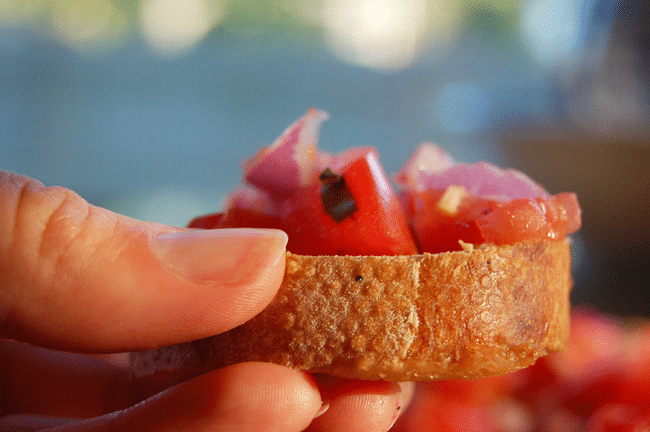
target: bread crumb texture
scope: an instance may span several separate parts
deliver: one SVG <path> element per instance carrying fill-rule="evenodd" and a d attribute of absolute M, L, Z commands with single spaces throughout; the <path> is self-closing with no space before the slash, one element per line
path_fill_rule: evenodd
<path fill-rule="evenodd" d="M 136 375 L 182 370 L 190 376 L 234 363 L 253 361 L 271 362 L 310 372 L 321 372 L 348 378 L 395 381 L 450 379 L 469 379 L 510 372 L 533 364 L 538 357 L 563 348 L 568 337 L 570 308 L 570 246 L 568 241 L 539 241 L 508 246 L 487 246 L 468 251 L 393 257 L 375 256 L 301 256 L 287 253 L 285 276 L 281 289 L 268 307 L 250 321 L 228 332 L 201 340 L 132 355 L 132 367 Z"/>

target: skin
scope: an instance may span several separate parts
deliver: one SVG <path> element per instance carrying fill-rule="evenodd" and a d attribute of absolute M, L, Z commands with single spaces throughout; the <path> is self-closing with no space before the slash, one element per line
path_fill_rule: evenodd
<path fill-rule="evenodd" d="M 125 352 L 187 341 L 223 332 L 250 319 L 270 302 L 282 281 L 286 235 L 278 230 L 211 230 L 203 233 L 133 220 L 91 205 L 72 191 L 59 187 L 46 187 L 31 178 L 0 171 L 0 389 L 0 430 L 25 431 L 38 430 L 61 431 L 113 430 L 170 431 L 198 430 L 215 431 L 299 431 L 306 430 L 387 431 L 411 400 L 413 385 L 345 380 L 313 375 L 276 365 L 259 363 L 235 364 L 185 381 L 178 377 L 131 379 Z"/>

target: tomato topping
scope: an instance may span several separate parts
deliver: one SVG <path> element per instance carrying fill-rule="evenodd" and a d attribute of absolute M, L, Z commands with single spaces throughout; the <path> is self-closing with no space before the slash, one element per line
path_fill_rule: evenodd
<path fill-rule="evenodd" d="M 269 215 L 254 209 L 250 209 L 234 207 L 226 212 L 194 219 L 189 226 L 191 228 L 206 228 L 210 229 L 219 228 L 264 228 L 283 229 L 283 225 L 279 217 Z"/>
<path fill-rule="evenodd" d="M 403 198 L 407 214 L 422 252 L 436 253 L 447 251 L 462 250 L 459 241 L 475 244 L 489 243 L 498 244 L 512 244 L 523 241 L 548 239 L 553 240 L 562 239 L 580 227 L 580 210 L 575 193 L 563 193 L 545 198 L 525 199 L 516 199 L 506 202 L 474 196 L 465 191 L 453 208 L 449 208 L 449 202 L 455 202 L 454 198 L 447 199 L 451 187 L 443 191 L 437 190 L 426 190 L 421 192 L 405 194 Z"/>
<path fill-rule="evenodd" d="M 501 244 L 512 244 L 523 241 L 548 239 L 553 240 L 563 239 L 569 234 L 576 231 L 580 226 L 580 210 L 576 195 L 572 193 L 562 193 L 556 196 L 520 199 L 516 199 L 495 207 L 490 213 L 484 215 L 477 219 L 476 223 L 484 239 L 490 243 Z"/>
<path fill-rule="evenodd" d="M 418 193 L 406 195 L 405 209 L 422 252 L 437 253 L 441 252 L 461 250 L 460 240 L 466 243 L 481 244 L 486 241 L 476 223 L 478 217 L 493 210 L 497 206 L 498 202 L 476 197 L 471 195 L 464 196 L 454 211 L 439 205 L 445 194 L 445 190 L 426 190 Z"/>
<path fill-rule="evenodd" d="M 417 248 L 411 234 L 406 217 L 385 173 L 379 165 L 376 150 L 369 149 L 351 161 L 338 174 L 342 176 L 356 204 L 357 210 L 339 222 L 325 211 L 321 198 L 322 184 L 317 183 L 297 191 L 285 204 L 282 214 L 284 228 L 289 236 L 288 250 L 295 253 L 317 255 L 386 255 L 413 254 L 417 253 Z"/>
<path fill-rule="evenodd" d="M 219 212 L 221 213 L 217 213 L 199 216 L 192 219 L 188 225 L 188 228 L 205 229 L 211 229 L 216 228 L 224 217 L 225 213 Z"/>
<path fill-rule="evenodd" d="M 356 148 L 335 157 L 333 161 L 339 172 L 327 171 L 322 180 L 297 189 L 288 197 L 271 200 L 268 196 L 243 188 L 235 192 L 229 199 L 230 205 L 226 212 L 197 218 L 190 223 L 191 228 L 234 228 L 241 227 L 274 228 L 284 230 L 289 236 L 287 248 L 290 252 L 307 255 L 406 255 L 418 253 L 406 217 L 385 173 L 379 163 L 376 151 L 371 148 Z"/>
<path fill-rule="evenodd" d="M 318 150 L 316 144 L 321 123 L 327 118 L 327 114 L 311 108 L 306 114 L 288 128 L 270 145 L 245 162 L 243 167 L 245 184 L 235 189 L 226 202 L 224 213 L 203 216 L 191 221 L 190 228 L 254 227 L 282 229 L 289 235 L 288 250 L 295 253 L 314 255 L 390 255 L 461 250 L 461 242 L 476 244 L 513 244 L 523 241 L 548 239 L 560 240 L 579 229 L 581 222 L 580 208 L 575 194 L 563 193 L 553 196 L 526 175 L 514 169 L 502 169 L 483 161 L 475 164 L 456 163 L 446 151 L 430 142 L 420 145 L 394 180 L 403 188 L 398 198 L 379 162 L 376 150 L 370 147 L 357 147 L 338 154 L 329 154 Z"/>

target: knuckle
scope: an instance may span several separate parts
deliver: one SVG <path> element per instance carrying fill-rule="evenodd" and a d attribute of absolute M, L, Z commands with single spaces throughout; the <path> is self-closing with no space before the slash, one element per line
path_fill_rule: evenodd
<path fill-rule="evenodd" d="M 42 190 L 51 200 L 47 207 L 40 234 L 39 242 L 35 242 L 34 246 L 39 245 L 36 255 L 39 266 L 53 272 L 71 247 L 86 224 L 90 209 L 89 204 L 74 192 L 58 187 L 49 187 Z"/>
<path fill-rule="evenodd" d="M 26 273 L 49 281 L 61 258 L 83 226 L 83 222 L 89 211 L 87 203 L 74 192 L 58 186 L 42 187 L 35 188 L 25 187 L 19 198 L 18 209 L 14 229 L 14 251 L 21 260 L 16 264 L 27 265 Z"/>
<path fill-rule="evenodd" d="M 52 285 L 65 284 L 64 277 L 57 277 L 62 258 L 66 257 L 66 252 L 84 226 L 84 222 L 90 210 L 90 205 L 74 192 L 59 186 L 45 187 L 34 179 L 1 171 L 0 185 L 0 272 L 3 276 L 0 304 L 0 334 L 12 333 L 14 328 L 20 327 L 27 314 L 34 314 L 39 308 L 56 301 L 57 289 Z"/>

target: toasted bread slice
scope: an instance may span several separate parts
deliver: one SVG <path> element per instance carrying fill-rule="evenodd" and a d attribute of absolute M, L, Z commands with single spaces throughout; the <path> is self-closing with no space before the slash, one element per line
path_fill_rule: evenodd
<path fill-rule="evenodd" d="M 132 354 L 133 373 L 140 376 L 163 371 L 180 371 L 189 376 L 235 363 L 252 361 L 271 362 L 311 372 L 321 372 L 343 377 L 375 380 L 402 381 L 475 378 L 506 373 L 531 365 L 540 357 L 563 348 L 568 337 L 570 308 L 569 295 L 572 284 L 570 273 L 571 256 L 569 241 L 564 240 L 521 243 L 511 246 L 486 246 L 466 251 L 408 256 L 301 256 L 287 253 L 284 281 L 274 300 L 258 315 L 243 325 L 217 336 L 161 349 Z"/>

